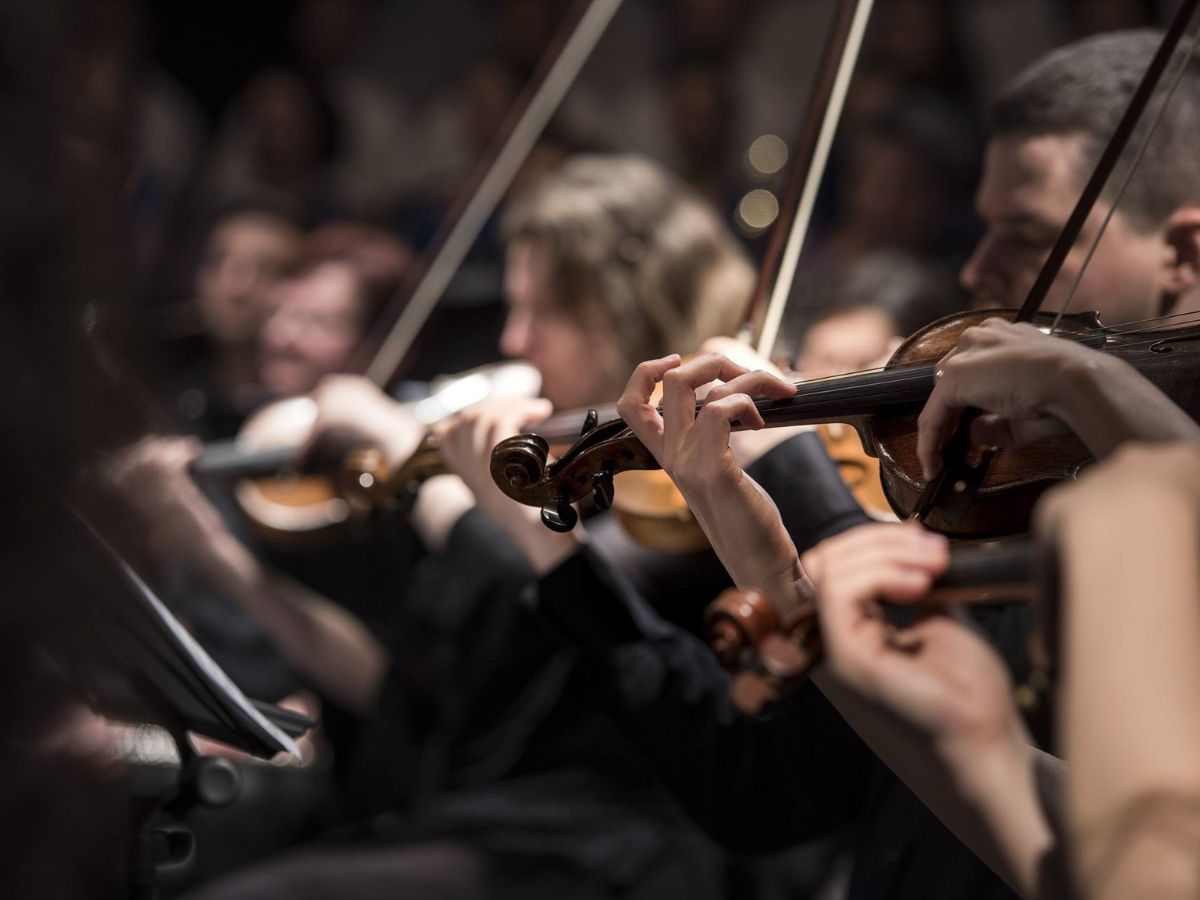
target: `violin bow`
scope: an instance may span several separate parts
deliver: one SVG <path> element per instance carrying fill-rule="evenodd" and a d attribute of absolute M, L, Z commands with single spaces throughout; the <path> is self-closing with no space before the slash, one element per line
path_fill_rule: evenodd
<path fill-rule="evenodd" d="M 427 320 L 491 215 L 500 203 L 526 159 L 621 6 L 623 0 L 587 0 L 578 4 L 579 14 L 564 27 L 543 56 L 534 75 L 524 89 L 467 187 L 462 191 L 427 250 L 388 305 L 380 320 L 383 324 L 371 334 L 360 349 L 357 368 L 378 385 L 385 387 L 395 378 Z"/>
<path fill-rule="evenodd" d="M 756 346 L 760 355 L 769 356 L 775 344 L 832 145 L 875 0 L 839 0 L 806 107 L 806 115 L 792 150 L 792 161 L 778 218 L 763 258 L 742 330 L 743 336 L 753 335 L 754 323 L 765 306 Z"/>
<path fill-rule="evenodd" d="M 1097 201 L 1105 189 L 1145 111 L 1150 104 L 1181 41 L 1187 33 L 1200 0 L 1184 0 L 1156 52 L 1047 258 L 1014 321 L 1028 323 L 1039 310 Z M 922 523 L 935 508 L 953 523 L 963 517 L 987 475 L 991 454 L 987 452 L 976 466 L 967 465 L 970 426 L 982 413 L 977 409 L 966 409 L 943 452 L 943 465 L 940 473 L 924 486 L 910 519 Z M 1193 34 L 1178 70 L 1170 80 L 1158 112 L 1147 131 L 1121 182 L 1117 195 L 1073 282 L 1055 321 L 1056 327 L 1066 310 L 1110 220 L 1161 120 L 1162 115 L 1189 64 L 1195 48 L 1197 36 Z"/>

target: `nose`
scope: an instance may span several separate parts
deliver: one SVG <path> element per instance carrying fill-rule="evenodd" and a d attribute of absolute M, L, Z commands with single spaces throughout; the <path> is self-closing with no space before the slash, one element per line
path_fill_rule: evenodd
<path fill-rule="evenodd" d="M 529 357 L 532 330 L 529 316 L 517 310 L 511 310 L 507 316 L 500 340 L 500 349 L 502 354 L 507 357 L 520 359 Z"/>
<path fill-rule="evenodd" d="M 289 315 L 284 310 L 278 310 L 266 319 L 261 328 L 261 340 L 264 347 L 276 351 L 290 347 L 295 343 L 300 330 L 294 317 Z"/>
<path fill-rule="evenodd" d="M 963 265 L 959 273 L 959 283 L 963 290 L 973 298 L 977 296 L 981 285 L 987 252 L 988 237 L 984 236 L 977 244 L 969 257 Z"/>

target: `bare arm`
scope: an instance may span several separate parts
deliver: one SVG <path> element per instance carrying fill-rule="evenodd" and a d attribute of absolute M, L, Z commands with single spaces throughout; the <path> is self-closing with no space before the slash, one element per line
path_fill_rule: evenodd
<path fill-rule="evenodd" d="M 266 568 L 228 532 L 217 537 L 213 560 L 203 572 L 222 591 L 246 610 L 285 656 L 289 663 L 320 691 L 354 713 L 363 714 L 371 709 L 390 662 L 386 649 L 356 617 L 327 598 L 284 575 Z"/>
<path fill-rule="evenodd" d="M 1179 898 L 1200 896 L 1200 712 L 1195 700 L 1200 686 L 1200 575 L 1196 563 L 1200 536 L 1200 453 L 1190 446 L 1132 447 L 1050 500 L 1041 522 L 1056 536 L 1063 568 L 1065 695 L 1063 718 L 1067 755 L 1072 761 L 1067 783 L 1067 804 L 1078 880 L 1089 898 L 1144 896 Z"/>
<path fill-rule="evenodd" d="M 241 605 L 280 649 L 291 665 L 316 687 L 349 709 L 364 713 L 371 705 L 389 662 L 386 651 L 359 620 L 328 599 L 286 577 L 268 570 L 236 539 L 188 475 L 188 466 L 200 447 L 189 440 L 160 438 L 147 440 L 125 452 L 112 466 L 111 478 L 144 519 L 164 558 L 179 561 Z"/>
<path fill-rule="evenodd" d="M 1011 682 L 997 653 L 964 621 L 945 614 L 929 615 L 896 633 L 879 615 L 879 601 L 919 602 L 948 561 L 946 541 L 912 526 L 866 525 L 830 539 L 805 556 L 805 566 L 817 585 L 817 602 L 827 661 L 816 682 L 865 741 L 949 828 L 988 865 L 1025 897 L 1056 896 L 1042 891 L 1044 863 L 1056 842 L 1039 790 L 1039 767 L 1050 762 L 1034 749 L 1011 700 Z"/>
<path fill-rule="evenodd" d="M 1007 674 L 991 647 L 961 623 L 942 615 L 924 620 L 911 629 L 909 649 L 893 647 L 881 620 L 870 612 L 881 598 L 912 602 L 923 596 L 948 561 L 945 540 L 914 527 L 864 525 L 827 540 L 801 562 L 774 506 L 742 470 L 729 446 L 730 423 L 757 424 L 750 393 L 790 394 L 792 388 L 763 373 L 748 372 L 721 357 L 708 356 L 683 364 L 675 357 L 641 364 L 631 379 L 618 409 L 626 420 L 677 483 L 738 586 L 758 588 L 781 610 L 796 604 L 805 588 L 805 572 L 817 581 L 829 671 L 818 675 L 818 685 L 869 745 L 960 838 L 1018 890 L 1036 897 L 1043 861 L 1055 842 L 1035 784 L 1036 756 L 1012 705 Z M 726 381 L 709 393 L 702 411 L 695 413 L 696 390 L 714 379 Z M 649 398 L 658 380 L 664 382 L 661 416 Z"/>

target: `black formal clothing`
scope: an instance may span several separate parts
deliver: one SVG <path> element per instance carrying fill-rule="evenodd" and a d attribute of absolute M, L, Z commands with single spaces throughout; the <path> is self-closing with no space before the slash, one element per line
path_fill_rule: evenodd
<path fill-rule="evenodd" d="M 537 896 L 660 898 L 720 896 L 722 854 L 692 826 L 656 777 L 648 761 L 599 704 L 595 688 L 574 659 L 517 598 L 533 577 L 514 545 L 477 510 L 456 522 L 444 551 L 419 563 L 392 640 L 394 662 L 382 688 L 362 746 L 375 757 L 354 768 L 372 776 L 355 787 L 360 811 L 391 810 L 354 835 L 357 845 L 301 852 L 213 886 L 203 898 L 289 897 L 293 900 L 367 900 L 388 896 L 524 897 Z M 461 860 L 443 871 L 444 884 L 434 889 L 441 862 L 449 858 Z M 385 782 L 377 777 L 385 765 L 391 777 Z"/>
<path fill-rule="evenodd" d="M 849 888 L 849 898 L 973 898 L 1010 898 L 1009 889 L 965 848 L 874 755 L 813 685 L 808 682 L 766 717 L 740 715 L 729 699 L 729 678 L 703 643 L 657 615 L 638 595 L 629 582 L 597 553 L 584 549 L 541 580 L 531 603 L 587 665 L 609 708 L 655 763 L 659 773 L 698 823 L 725 846 L 747 852 L 771 852 L 813 838 L 844 832 L 857 860 Z M 865 520 L 811 434 L 785 442 L 749 471 L 775 500 L 800 550 L 823 538 Z M 992 630 L 1020 632 L 1020 624 L 1003 615 Z"/>

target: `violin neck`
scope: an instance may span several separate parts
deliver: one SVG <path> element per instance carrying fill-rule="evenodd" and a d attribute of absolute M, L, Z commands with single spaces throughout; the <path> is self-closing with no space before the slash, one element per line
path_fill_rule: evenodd
<path fill-rule="evenodd" d="M 862 417 L 909 406 L 918 407 L 928 398 L 934 384 L 934 363 L 924 363 L 870 372 L 799 383 L 794 397 L 779 401 L 757 400 L 756 405 L 767 426 L 781 426 L 853 421 Z"/>
<path fill-rule="evenodd" d="M 578 439 L 583 432 L 585 423 L 594 408 L 598 422 L 610 421 L 618 418 L 616 404 L 607 404 L 589 409 L 566 410 L 556 413 L 549 418 L 529 429 L 542 437 L 552 445 L 569 444 Z"/>
<path fill-rule="evenodd" d="M 953 550 L 947 570 L 934 582 L 928 601 L 935 605 L 964 603 L 983 604 L 1001 602 L 1031 602 L 1036 598 L 1038 584 L 1035 546 L 1029 538 L 1010 542 L 975 546 L 969 545 Z"/>

